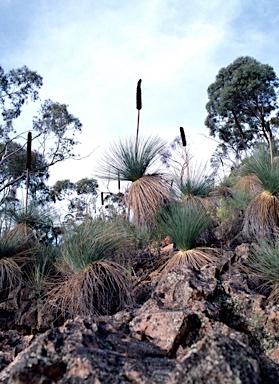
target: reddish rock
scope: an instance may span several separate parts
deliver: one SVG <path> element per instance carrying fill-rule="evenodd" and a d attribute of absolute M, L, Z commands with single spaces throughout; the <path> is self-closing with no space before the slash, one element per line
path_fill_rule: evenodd
<path fill-rule="evenodd" d="M 145 288 L 142 303 L 137 301 L 139 307 L 121 312 L 114 315 L 91 318 L 78 318 L 67 322 L 59 328 L 53 328 L 32 340 L 16 331 L 7 331 L 8 322 L 3 322 L 0 359 L 3 369 L 0 375 L 0 383 L 13 384 L 54 383 L 58 384 L 75 383 L 97 383 L 181 384 L 185 383 L 212 384 L 279 384 L 278 356 L 279 334 L 279 306 L 271 302 L 267 303 L 266 296 L 253 289 L 257 284 L 251 285 L 251 280 L 241 267 L 241 258 L 247 250 L 245 245 L 237 250 L 237 255 L 232 252 L 224 252 L 224 261 L 221 257 L 215 265 L 208 265 L 195 272 L 184 266 L 175 267 L 158 284 L 158 272 L 151 274 L 149 268 L 147 287 L 144 286 L 144 279 L 139 279 L 138 289 Z M 18 325 L 26 330 L 28 326 L 33 332 L 47 325 L 52 314 L 45 314 L 40 306 L 31 305 L 27 294 L 23 290 L 20 303 L 26 302 L 26 306 L 20 309 L 15 317 Z"/>
<path fill-rule="evenodd" d="M 217 333 L 211 333 L 195 344 L 191 348 L 181 361 L 177 365 L 170 378 L 167 384 L 191 384 L 195 383 L 204 384 L 259 384 L 266 382 L 261 371 L 261 364 L 260 360 L 250 347 L 241 344 L 237 341 L 227 336 Z M 271 383 L 278 383 L 278 379 L 276 369 L 270 375 Z"/>

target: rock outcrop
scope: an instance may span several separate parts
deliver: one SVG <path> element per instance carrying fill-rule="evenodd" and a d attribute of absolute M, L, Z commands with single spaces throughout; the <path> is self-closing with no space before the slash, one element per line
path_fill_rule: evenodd
<path fill-rule="evenodd" d="M 265 296 L 254 290 L 257 284 L 241 269 L 241 261 L 245 256 L 247 246 L 240 249 L 221 266 L 206 266 L 196 273 L 185 266 L 174 267 L 163 281 L 156 282 L 156 274 L 148 281 L 150 293 L 146 302 L 136 308 L 117 313 L 113 316 L 85 318 L 78 317 L 68 321 L 60 327 L 54 327 L 39 335 L 21 335 L 16 331 L 11 330 L 0 333 L 2 371 L 0 375 L 0 383 L 15 384 L 27 383 L 31 384 L 60 383 L 142 383 L 179 384 L 187 383 L 210 384 L 279 384 L 279 306 L 267 301 Z"/>

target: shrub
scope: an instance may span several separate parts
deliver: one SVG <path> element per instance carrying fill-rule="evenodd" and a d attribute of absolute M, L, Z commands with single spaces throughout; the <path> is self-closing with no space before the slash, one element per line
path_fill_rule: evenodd
<path fill-rule="evenodd" d="M 95 220 L 91 222 L 86 222 L 74 228 L 73 231 L 67 234 L 61 249 L 61 255 L 60 268 L 63 278 L 61 282 L 50 291 L 49 296 L 49 304 L 58 305 L 64 317 L 74 317 L 78 315 L 109 314 L 121 309 L 127 304 L 132 302 L 130 281 L 126 270 L 120 265 L 108 259 L 110 258 L 124 247 L 130 245 L 126 235 L 116 223 L 109 222 L 102 220 Z"/>
<path fill-rule="evenodd" d="M 0 238 L 0 298 L 8 296 L 13 289 L 21 283 L 22 277 L 21 266 L 30 260 L 31 251 L 32 253 L 37 245 L 33 240 L 33 235 L 32 231 L 22 224 L 12 229 L 5 232 Z"/>
<path fill-rule="evenodd" d="M 279 191 L 279 165 L 278 158 L 271 162 L 269 151 L 264 148 L 259 148 L 254 154 L 254 155 L 247 159 L 243 169 L 243 174 L 253 175 L 259 180 L 264 191 L 256 196 L 249 205 L 246 211 L 244 219 L 243 232 L 244 236 L 248 239 L 255 239 L 274 236 L 278 229 L 279 217 L 279 202 L 276 195 Z"/>
<path fill-rule="evenodd" d="M 170 237 L 179 251 L 169 259 L 163 268 L 164 272 L 169 271 L 174 265 L 183 264 L 197 269 L 207 262 L 213 261 L 215 259 L 213 255 L 205 252 L 207 248 L 195 248 L 196 241 L 207 228 L 210 224 L 212 219 L 206 210 L 204 206 L 192 200 L 188 200 L 178 203 L 178 202 L 171 204 L 168 208 L 164 209 L 159 217 L 160 226 L 164 234 Z"/>
<path fill-rule="evenodd" d="M 274 241 L 268 240 L 262 240 L 257 244 L 254 243 L 251 247 L 250 253 L 247 262 L 247 266 L 248 272 L 256 276 L 265 281 L 261 288 L 267 288 L 271 289 L 270 298 L 276 300 L 274 301 L 279 302 L 279 242 L 278 237 Z"/>

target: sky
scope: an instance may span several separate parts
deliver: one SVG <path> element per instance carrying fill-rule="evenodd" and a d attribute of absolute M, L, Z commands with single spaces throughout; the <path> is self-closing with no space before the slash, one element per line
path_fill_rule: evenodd
<path fill-rule="evenodd" d="M 209 161 L 216 143 L 208 137 L 209 131 L 203 124 L 206 117 L 207 89 L 214 81 L 218 71 L 241 56 L 250 56 L 265 64 L 270 64 L 279 75 L 278 43 L 279 39 L 279 4 L 278 0 L 105 0 L 0 0 L 0 64 L 5 71 L 26 65 L 29 69 L 37 71 L 43 78 L 44 84 L 40 91 L 41 102 L 27 105 L 17 123 L 18 129 L 31 130 L 32 119 L 45 99 L 67 104 L 70 112 L 79 118 L 84 126 L 80 138 L 81 144 L 75 149 L 84 159 L 79 161 L 71 160 L 55 165 L 51 170 L 50 185 L 60 179 L 70 178 L 74 182 L 84 177 L 94 177 L 94 172 L 98 159 L 110 143 L 135 135 L 137 118 L 136 101 L 136 87 L 138 80 L 142 79 L 142 102 L 140 134 L 144 136 L 157 135 L 170 142 L 179 134 L 179 126 L 184 127 L 191 153 L 200 161 Z M 85 157 L 92 152 L 91 157 Z"/>

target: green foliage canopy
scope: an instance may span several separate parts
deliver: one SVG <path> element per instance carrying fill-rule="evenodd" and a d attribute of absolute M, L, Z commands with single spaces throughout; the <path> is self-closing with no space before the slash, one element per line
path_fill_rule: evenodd
<path fill-rule="evenodd" d="M 38 89 L 43 85 L 42 78 L 37 72 L 29 70 L 26 66 L 19 69 L 9 71 L 5 74 L 3 69 L 0 65 L 0 108 L 1 112 L 0 121 L 0 192 L 8 191 L 11 186 L 17 187 L 26 179 L 26 144 L 27 132 L 22 132 L 22 130 L 18 133 L 14 127 L 14 122 L 21 114 L 23 105 L 30 101 L 35 101 L 39 99 Z M 29 127 L 28 131 L 33 131 L 32 148 L 32 160 L 30 176 L 36 189 L 45 189 L 43 179 L 47 179 L 49 167 L 56 163 L 77 156 L 72 150 L 78 142 L 76 138 L 77 134 L 81 132 L 82 125 L 77 117 L 69 113 L 67 105 L 52 101 L 48 99 L 42 104 L 37 116 L 33 120 L 33 124 Z M 39 176 L 39 182 L 34 182 Z"/>
<path fill-rule="evenodd" d="M 25 66 L 18 69 L 12 70 L 5 74 L 3 69 L 0 65 L 0 108 L 2 111 L 1 116 L 2 120 L 0 124 L 0 138 L 8 138 L 8 134 L 12 131 L 14 131 L 13 124 L 14 119 L 18 118 L 21 114 L 23 105 L 29 101 L 27 100 L 36 101 L 39 97 L 38 90 L 43 84 L 43 78 L 35 71 L 31 71 Z"/>
<path fill-rule="evenodd" d="M 231 152 L 237 157 L 240 158 L 243 151 L 253 146 L 255 142 L 259 140 L 269 142 L 273 132 L 269 127 L 268 122 L 272 112 L 276 111 L 277 107 L 277 90 L 279 85 L 277 77 L 272 67 L 266 64 L 262 64 L 253 58 L 247 56 L 237 58 L 234 62 L 226 67 L 221 69 L 217 75 L 214 83 L 209 86 L 208 91 L 209 100 L 206 106 L 208 114 L 205 121 L 205 125 L 209 128 L 210 135 L 214 137 L 218 137 L 220 143 L 217 149 L 216 155 L 226 155 Z"/>

